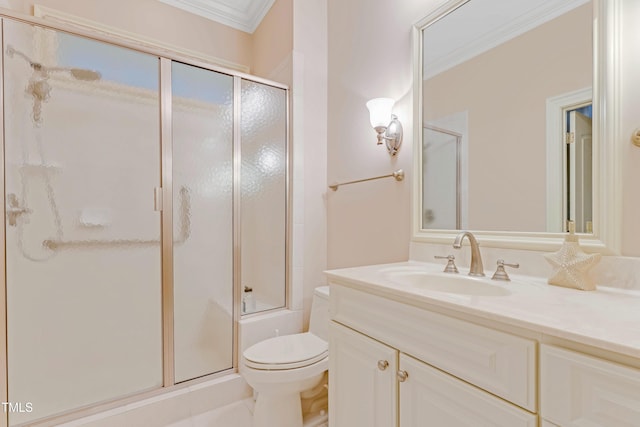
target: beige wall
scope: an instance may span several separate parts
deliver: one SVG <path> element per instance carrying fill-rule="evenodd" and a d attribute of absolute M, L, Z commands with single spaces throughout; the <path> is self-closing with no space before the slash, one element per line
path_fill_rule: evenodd
<path fill-rule="evenodd" d="M 287 84 L 291 84 L 291 66 L 290 57 L 293 47 L 293 0 L 277 0 L 273 5 L 254 33 L 252 43 L 252 74 L 267 78 L 272 78 Z M 282 76 L 282 68 L 286 68 L 287 73 Z"/>
<path fill-rule="evenodd" d="M 328 264 L 329 268 L 406 260 L 409 254 L 412 169 L 413 118 L 411 25 L 440 2 L 435 0 L 390 2 L 383 0 L 328 0 L 329 49 L 328 64 L 329 87 L 328 100 L 328 182 L 353 180 L 387 174 L 398 168 L 403 168 L 407 174 L 404 183 L 386 179 L 342 187 L 335 193 L 327 189 L 328 219 Z M 369 123 L 369 118 L 365 103 L 373 97 L 391 97 L 397 100 L 394 110 L 402 122 L 404 129 L 404 140 L 402 148 L 395 158 L 390 158 L 385 148 L 376 145 L 376 135 Z"/>
<path fill-rule="evenodd" d="M 109 0 L 5 0 L 0 5 L 11 9 L 31 15 L 34 3 L 120 29 L 164 42 L 173 45 L 243 65 L 252 66 L 252 35 L 209 20 L 155 0 Z"/>
<path fill-rule="evenodd" d="M 433 122 L 458 112 L 468 112 L 469 122 L 468 228 L 479 230 L 518 231 L 546 231 L 546 196 L 547 190 L 546 149 L 546 99 L 592 86 L 592 44 L 590 36 L 592 32 L 592 4 L 586 4 L 474 58 L 435 76 L 424 83 L 424 117 L 427 122 Z"/>
<path fill-rule="evenodd" d="M 327 33 L 327 0 L 296 0 L 294 4 L 294 43 L 292 55 L 293 71 L 293 104 L 292 117 L 293 121 L 294 161 L 293 187 L 294 195 L 294 238 L 293 259 L 294 277 L 299 276 L 302 286 L 293 289 L 293 307 L 297 308 L 301 301 L 307 322 L 314 288 L 327 282 L 323 272 L 327 267 L 327 210 L 325 196 L 327 177 L 327 65 L 328 56 Z"/>

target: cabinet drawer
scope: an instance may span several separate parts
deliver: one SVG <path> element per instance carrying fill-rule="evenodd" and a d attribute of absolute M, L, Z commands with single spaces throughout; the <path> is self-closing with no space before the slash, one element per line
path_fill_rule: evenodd
<path fill-rule="evenodd" d="M 408 375 L 406 380 L 400 384 L 400 426 L 441 427 L 471 427 L 482 426 L 505 427 L 537 427 L 538 421 L 537 416 L 476 388 L 415 359 L 401 354 L 400 359 L 400 369 L 406 371 Z"/>
<path fill-rule="evenodd" d="M 553 346 L 542 345 L 540 354 L 541 384 L 541 412 L 543 417 L 563 427 L 578 426 L 626 427 L 633 426 L 640 426 L 640 374 L 639 370 Z"/>
<path fill-rule="evenodd" d="M 331 296 L 331 315 L 332 319 L 362 332 L 410 355 L 531 411 L 536 413 L 536 346 L 535 341 L 525 339 L 388 299 L 332 283 Z"/>

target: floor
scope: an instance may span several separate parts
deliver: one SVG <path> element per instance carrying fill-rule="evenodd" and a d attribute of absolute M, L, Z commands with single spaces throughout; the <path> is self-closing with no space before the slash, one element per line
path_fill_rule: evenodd
<path fill-rule="evenodd" d="M 252 419 L 253 399 L 249 398 L 217 409 L 179 422 L 168 425 L 166 427 L 252 427 Z M 305 418 L 304 427 L 328 427 L 327 417 L 325 413 L 313 415 Z"/>

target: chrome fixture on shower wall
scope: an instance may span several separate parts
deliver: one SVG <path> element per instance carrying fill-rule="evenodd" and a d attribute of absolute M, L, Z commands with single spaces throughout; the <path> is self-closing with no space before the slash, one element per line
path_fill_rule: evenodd
<path fill-rule="evenodd" d="M 90 248 L 94 249 L 101 248 L 105 249 L 117 247 L 134 247 L 156 245 L 161 245 L 161 239 L 143 239 L 131 237 L 130 238 L 114 239 L 87 239 L 81 240 L 45 239 L 42 243 L 42 247 L 52 251 L 64 249 Z M 180 202 L 177 211 L 178 221 L 177 234 L 173 241 L 174 246 L 178 246 L 183 244 L 188 240 L 191 235 L 191 221 L 190 217 L 191 205 L 191 197 L 188 187 L 182 186 L 178 193 Z M 16 221 L 15 217 L 24 214 L 31 213 L 31 209 L 23 208 L 19 206 L 14 208 L 11 204 L 16 195 L 10 194 L 8 198 L 11 207 L 7 209 L 10 225 L 15 225 Z M 10 223 L 13 217 L 13 224 Z"/>
<path fill-rule="evenodd" d="M 63 73 L 69 73 L 74 79 L 84 81 L 93 81 L 101 79 L 101 74 L 96 71 L 86 69 L 67 67 L 47 67 L 40 63 L 34 61 L 25 54 L 8 45 L 6 49 L 6 53 L 9 58 L 13 58 L 16 55 L 24 59 L 29 65 L 33 71 L 33 73 L 29 80 L 26 93 L 32 96 L 34 101 L 33 110 L 33 120 L 38 125 L 42 123 L 42 103 L 47 101 L 50 97 L 51 89 L 49 82 L 50 73 L 62 72 Z"/>
<path fill-rule="evenodd" d="M 32 210 L 23 206 L 15 193 L 10 193 L 7 197 L 7 209 L 6 213 L 8 222 L 10 226 L 16 226 L 18 217 L 32 212 Z"/>

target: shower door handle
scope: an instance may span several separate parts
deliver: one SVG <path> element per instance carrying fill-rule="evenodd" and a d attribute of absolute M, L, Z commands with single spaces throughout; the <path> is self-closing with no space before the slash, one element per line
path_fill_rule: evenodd
<path fill-rule="evenodd" d="M 155 187 L 154 190 L 154 210 L 159 212 L 163 210 L 163 188 L 161 187 Z"/>

